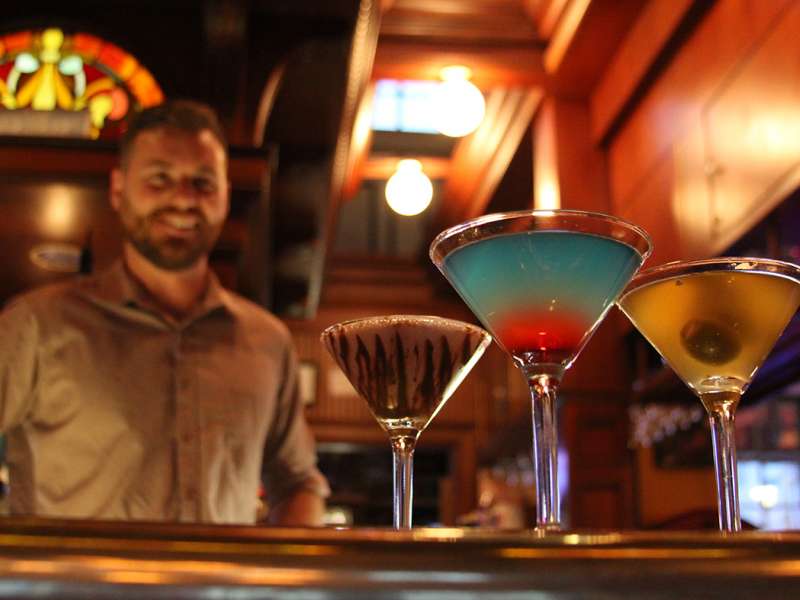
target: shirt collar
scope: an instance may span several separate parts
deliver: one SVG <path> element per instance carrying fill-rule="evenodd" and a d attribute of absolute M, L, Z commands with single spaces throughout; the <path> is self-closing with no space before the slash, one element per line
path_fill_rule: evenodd
<path fill-rule="evenodd" d="M 120 307 L 133 307 L 143 309 L 161 315 L 151 294 L 128 270 L 122 260 L 117 260 L 109 268 L 90 280 L 84 287 L 86 294 L 97 300 Z M 219 309 L 230 310 L 227 293 L 220 283 L 218 277 L 209 269 L 209 282 L 206 292 L 198 305 L 181 321 L 190 322 Z"/>

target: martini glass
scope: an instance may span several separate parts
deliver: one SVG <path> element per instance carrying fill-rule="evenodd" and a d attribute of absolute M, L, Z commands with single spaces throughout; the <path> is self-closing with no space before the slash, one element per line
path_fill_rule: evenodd
<path fill-rule="evenodd" d="M 644 271 L 633 280 L 619 301 L 620 307 L 684 382 L 700 399 L 708 414 L 712 431 L 720 530 L 738 532 L 741 528 L 738 494 L 734 430 L 734 416 L 740 398 L 800 304 L 800 267 L 790 263 L 760 258 L 722 258 L 700 261 L 671 263 Z"/>
<path fill-rule="evenodd" d="M 418 438 L 477 362 L 491 341 L 490 335 L 481 328 L 459 321 L 430 316 L 406 315 L 393 315 L 359 319 L 332 325 L 323 332 L 321 338 L 327 349 L 354 387 L 366 401 L 372 414 L 389 436 L 393 453 L 393 524 L 395 529 L 410 529 L 412 524 L 413 454 Z"/>
<path fill-rule="evenodd" d="M 557 210 L 553 211 L 522 211 L 487 215 L 451 228 L 438 235 L 431 245 L 431 259 L 512 359 L 527 380 L 532 396 L 533 453 L 537 492 L 537 525 L 541 530 L 560 529 L 560 504 L 557 479 L 556 393 L 562 378 L 618 296 L 650 252 L 650 242 L 643 230 L 622 220 L 605 215 L 578 211 Z"/>

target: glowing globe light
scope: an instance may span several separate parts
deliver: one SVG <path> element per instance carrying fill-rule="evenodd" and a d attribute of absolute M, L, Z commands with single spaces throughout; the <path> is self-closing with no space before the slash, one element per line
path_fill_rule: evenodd
<path fill-rule="evenodd" d="M 469 68 L 462 66 L 450 66 L 442 69 L 440 73 L 443 81 L 438 88 L 435 101 L 435 124 L 439 132 L 450 137 L 459 137 L 469 134 L 479 126 L 485 114 L 485 100 L 479 89 L 469 81 L 471 73 Z"/>
<path fill-rule="evenodd" d="M 410 159 L 404 159 L 399 162 L 396 171 L 387 182 L 385 192 L 387 202 L 392 210 L 401 215 L 412 216 L 421 213 L 430 205 L 433 194 L 433 185 L 422 169 L 422 165 L 418 160 Z"/>

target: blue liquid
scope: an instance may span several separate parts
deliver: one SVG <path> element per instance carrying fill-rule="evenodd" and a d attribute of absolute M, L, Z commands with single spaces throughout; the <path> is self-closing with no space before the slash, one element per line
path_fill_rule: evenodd
<path fill-rule="evenodd" d="M 444 269 L 450 281 L 474 313 L 507 351 L 516 356 L 526 353 L 534 353 L 536 362 L 561 363 L 568 366 L 643 261 L 641 255 L 628 245 L 599 236 L 563 231 L 534 231 L 510 234 L 485 239 L 455 250 L 444 260 Z"/>

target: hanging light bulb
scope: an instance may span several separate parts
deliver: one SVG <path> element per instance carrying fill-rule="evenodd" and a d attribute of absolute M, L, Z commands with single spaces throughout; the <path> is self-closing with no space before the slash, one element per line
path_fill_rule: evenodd
<path fill-rule="evenodd" d="M 423 171 L 420 161 L 412 159 L 404 159 L 399 162 L 396 171 L 387 181 L 385 192 L 387 202 L 392 210 L 401 215 L 412 216 L 420 213 L 426 209 L 431 202 L 433 194 L 433 188 L 430 180 Z"/>
<path fill-rule="evenodd" d="M 477 87 L 469 81 L 471 70 L 464 66 L 448 66 L 441 70 L 440 75 L 443 80 L 439 85 L 436 93 L 435 106 L 436 116 L 435 125 L 438 131 L 445 135 L 452 137 L 459 137 L 469 134 L 479 126 L 485 114 L 485 101 L 483 95 Z"/>

